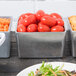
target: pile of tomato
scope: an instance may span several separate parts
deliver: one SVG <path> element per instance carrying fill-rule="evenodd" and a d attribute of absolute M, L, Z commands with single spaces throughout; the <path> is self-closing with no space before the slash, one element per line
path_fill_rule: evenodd
<path fill-rule="evenodd" d="M 38 10 L 35 14 L 31 13 L 27 13 L 23 14 L 19 17 L 17 29 L 17 32 L 63 32 L 64 30 L 64 21 L 63 21 L 61 16 L 59 14 L 55 13 L 47 14 L 42 10 Z"/>
<path fill-rule="evenodd" d="M 10 22 L 10 18 L 0 18 L 0 30 L 1 32 L 6 31 L 8 31 Z"/>

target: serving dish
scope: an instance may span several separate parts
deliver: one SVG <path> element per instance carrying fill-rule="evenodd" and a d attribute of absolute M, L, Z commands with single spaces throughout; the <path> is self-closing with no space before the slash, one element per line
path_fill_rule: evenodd
<path fill-rule="evenodd" d="M 60 66 L 60 68 L 63 64 L 64 66 L 62 70 L 74 71 L 75 70 L 76 72 L 76 64 L 65 62 L 46 62 L 46 64 L 49 64 L 53 66 L 54 69 L 56 66 Z M 28 76 L 28 74 L 32 71 L 34 71 L 35 73 L 36 69 L 41 68 L 39 67 L 43 64 L 37 64 L 32 66 L 31 66 L 23 70 L 19 73 L 18 72 L 17 76 Z"/>
<path fill-rule="evenodd" d="M 68 49 L 67 51 L 66 48 L 67 47 L 65 47 L 67 43 L 66 41 L 67 41 L 69 37 L 68 36 L 69 30 L 67 25 L 68 23 L 67 24 L 67 19 L 65 18 L 63 18 L 64 22 L 65 31 L 63 32 L 44 32 L 46 33 L 42 32 L 30 32 L 32 33 L 28 32 L 17 32 L 17 28 L 16 31 L 17 42 L 18 50 L 18 54 L 19 58 L 56 58 L 54 57 L 58 58 L 56 57 L 62 57 L 66 56 L 70 54 Z"/>
<path fill-rule="evenodd" d="M 72 45 L 71 46 L 72 50 L 71 48 L 72 52 L 72 56 L 75 57 L 76 57 L 76 31 L 72 30 L 72 29 L 69 19 L 68 19 L 70 31 L 71 37 L 71 43 Z"/>
<path fill-rule="evenodd" d="M 1 17 L 0 18 L 10 18 L 11 19 L 9 27 L 9 30 L 7 31 L 0 31 L 0 33 L 4 34 L 2 33 L 4 33 L 5 37 L 5 39 L 1 46 L 0 47 L 0 58 L 8 58 L 10 55 L 10 35 L 12 22 L 12 17 L 3 16 Z"/>

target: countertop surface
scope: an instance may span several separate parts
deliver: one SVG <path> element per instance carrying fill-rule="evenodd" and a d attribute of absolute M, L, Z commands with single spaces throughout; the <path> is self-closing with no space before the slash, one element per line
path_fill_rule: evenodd
<path fill-rule="evenodd" d="M 18 73 L 19 72 L 24 69 L 32 65 L 40 63 L 43 61 L 48 62 L 56 61 L 63 62 L 69 62 L 76 63 L 76 58 L 71 57 L 71 56 L 63 58 L 57 59 L 59 58 L 55 59 L 56 58 L 52 59 L 19 59 L 18 56 L 17 48 L 15 35 L 12 31 L 11 36 L 11 44 L 12 42 L 11 47 L 11 54 L 10 58 L 6 59 L 0 59 L 0 76 L 16 76 Z"/>

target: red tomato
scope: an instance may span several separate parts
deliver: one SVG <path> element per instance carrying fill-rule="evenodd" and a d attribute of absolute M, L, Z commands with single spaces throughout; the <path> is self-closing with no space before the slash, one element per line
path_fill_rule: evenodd
<path fill-rule="evenodd" d="M 40 23 L 39 21 L 38 26 L 43 25 L 44 25 L 41 21 Z"/>
<path fill-rule="evenodd" d="M 27 13 L 24 15 L 26 19 L 28 17 L 31 15 L 35 15 L 31 13 Z"/>
<path fill-rule="evenodd" d="M 25 25 L 25 23 L 24 19 L 20 19 L 18 22 L 18 25 L 23 24 L 21 25 Z"/>
<path fill-rule="evenodd" d="M 41 23 L 39 23 L 38 26 L 38 32 L 50 32 L 50 28 L 48 26 Z"/>
<path fill-rule="evenodd" d="M 50 14 L 50 16 L 57 19 L 58 18 L 62 19 L 62 18 L 59 14 L 55 13 L 51 13 L 53 14 Z"/>
<path fill-rule="evenodd" d="M 30 24 L 27 28 L 27 32 L 37 32 L 37 25 L 35 24 Z"/>
<path fill-rule="evenodd" d="M 61 19 L 57 19 L 57 25 L 65 26 L 64 25 L 64 21 Z"/>
<path fill-rule="evenodd" d="M 19 20 L 26 18 L 25 17 L 24 15 L 26 14 L 22 14 L 19 18 Z"/>
<path fill-rule="evenodd" d="M 39 22 L 41 18 L 42 17 L 46 14 L 45 13 L 43 10 L 39 10 L 38 12 L 37 10 L 36 17 Z"/>
<path fill-rule="evenodd" d="M 17 26 L 17 32 L 26 32 L 26 27 L 23 25 L 21 24 Z"/>
<path fill-rule="evenodd" d="M 56 19 L 49 16 L 44 16 L 41 18 L 41 22 L 44 24 L 49 26 L 50 27 L 51 27 L 55 25 L 56 25 Z"/>
<path fill-rule="evenodd" d="M 24 24 L 22 25 L 27 26 L 33 23 L 36 23 L 36 19 L 35 15 L 31 15 L 27 17 L 27 18 L 19 20 L 19 23 L 17 24 Z"/>
<path fill-rule="evenodd" d="M 24 15 L 28 15 L 26 17 L 31 15 L 35 15 L 32 13 L 27 13 Z"/>
<path fill-rule="evenodd" d="M 19 18 L 19 20 L 27 18 L 29 16 L 34 14 L 31 13 L 24 13 L 26 14 L 22 14 Z"/>
<path fill-rule="evenodd" d="M 53 26 L 51 29 L 51 32 L 63 32 L 64 30 L 65 29 L 61 26 L 59 25 L 55 25 L 57 26 Z"/>
<path fill-rule="evenodd" d="M 36 16 L 34 15 L 30 15 L 28 18 L 24 19 L 25 23 L 25 26 L 28 26 L 30 24 L 36 23 Z"/>

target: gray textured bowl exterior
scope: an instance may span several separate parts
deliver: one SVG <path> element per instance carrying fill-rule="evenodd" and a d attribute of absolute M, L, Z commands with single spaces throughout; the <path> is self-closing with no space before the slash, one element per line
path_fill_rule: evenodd
<path fill-rule="evenodd" d="M 66 41 L 70 40 L 68 39 L 69 37 L 68 36 L 70 35 L 67 35 L 69 32 L 67 25 L 67 23 L 66 19 L 62 19 L 65 21 L 65 27 L 64 25 L 65 29 L 65 32 L 44 32 L 46 33 L 42 32 L 31 32 L 33 33 L 25 32 L 18 32 L 16 31 L 17 40 L 18 50 L 18 54 L 19 58 L 48 58 L 63 57 L 67 55 L 65 54 L 69 51 L 67 51 L 65 45 L 66 47 Z"/>

